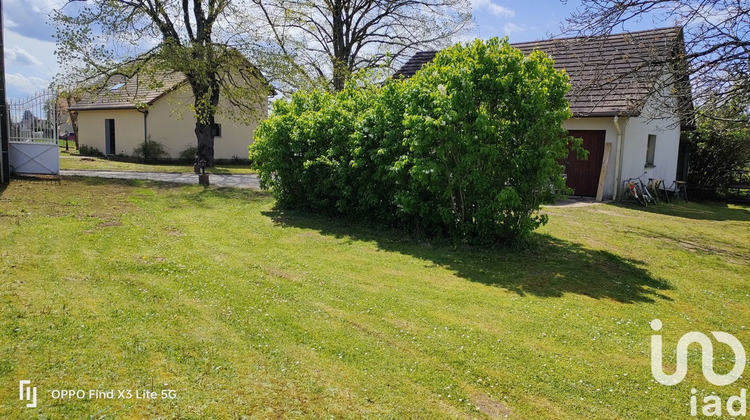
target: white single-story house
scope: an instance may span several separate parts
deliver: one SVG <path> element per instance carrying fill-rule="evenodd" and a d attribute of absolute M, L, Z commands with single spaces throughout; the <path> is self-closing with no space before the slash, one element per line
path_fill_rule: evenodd
<path fill-rule="evenodd" d="M 110 78 L 102 89 L 86 94 L 69 109 L 77 115 L 79 145 L 94 147 L 106 155 L 132 155 L 134 149 L 149 140 L 163 144 L 169 159 L 177 159 L 185 149 L 197 146 L 194 115 L 190 108 L 194 101 L 192 92 L 185 76 L 181 72 L 159 76 L 155 82 L 153 77 L 140 81 L 138 76 L 127 78 L 119 76 Z M 248 146 L 253 142 L 253 134 L 260 121 L 268 116 L 268 93 L 259 93 L 252 101 L 256 102 L 250 111 L 238 107 L 221 96 L 215 126 L 214 155 L 215 159 L 248 159 Z M 232 112 L 252 112 L 251 122 L 240 122 L 226 115 Z"/>
<path fill-rule="evenodd" d="M 692 108 L 689 84 L 685 70 L 683 33 L 681 27 L 670 28 L 586 38 L 568 38 L 512 44 L 526 54 L 538 49 L 546 53 L 553 59 L 558 70 L 564 69 L 570 78 L 571 88 L 567 95 L 573 116 L 563 124 L 570 134 L 583 139 L 583 146 L 590 152 L 588 160 L 578 160 L 573 153 L 565 160 L 568 186 L 573 189 L 575 195 L 595 197 L 599 200 L 619 197 L 624 179 L 642 176 L 645 183 L 648 178 L 662 179 L 669 188 L 673 181 L 682 179 L 686 169 L 685 147 L 681 147 L 681 131 L 691 128 L 692 122 L 682 117 L 684 110 Z M 437 51 L 417 52 L 394 76 L 410 77 L 425 64 L 433 60 Z"/>

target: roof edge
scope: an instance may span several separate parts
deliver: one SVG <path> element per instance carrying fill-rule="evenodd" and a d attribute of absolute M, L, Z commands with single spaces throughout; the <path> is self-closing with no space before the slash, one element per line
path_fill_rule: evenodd
<path fill-rule="evenodd" d="M 673 26 L 658 28 L 633 31 L 585 36 L 577 36 L 557 37 L 533 40 L 534 41 L 513 42 L 509 42 L 510 46 L 532 44 L 537 44 L 541 42 L 578 40 L 586 40 L 604 38 L 608 38 L 618 36 L 638 35 L 639 34 L 661 32 L 678 31 L 682 34 L 683 27 L 678 25 L 677 26 Z"/>
<path fill-rule="evenodd" d="M 106 110 L 123 110 L 130 109 L 137 110 L 136 106 L 132 104 L 124 104 L 122 105 L 111 106 L 107 106 L 97 105 L 91 106 L 81 105 L 83 106 L 74 105 L 69 108 L 70 111 L 83 111 Z"/>

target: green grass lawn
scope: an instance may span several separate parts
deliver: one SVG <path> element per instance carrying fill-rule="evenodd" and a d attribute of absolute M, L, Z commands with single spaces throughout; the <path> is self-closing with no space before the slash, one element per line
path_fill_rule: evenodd
<path fill-rule="evenodd" d="M 193 173 L 193 165 L 184 163 L 150 164 L 127 162 L 94 157 L 84 157 L 73 154 L 67 154 L 61 153 L 60 165 L 60 169 L 67 170 L 97 170 L 120 171 L 170 172 L 189 173 Z M 257 173 L 246 164 L 219 164 L 206 169 L 206 173 L 223 174 L 248 174 Z"/>
<path fill-rule="evenodd" d="M 710 385 L 700 373 L 699 350 L 692 348 L 687 379 L 671 388 L 654 382 L 650 369 L 650 320 L 663 320 L 665 372 L 674 372 L 674 349 L 680 336 L 690 331 L 727 331 L 750 348 L 750 208 L 701 204 L 662 205 L 658 209 L 611 205 L 546 209 L 551 222 L 533 236 L 534 246 L 525 250 L 471 250 L 411 240 L 395 233 L 315 216 L 276 211 L 270 194 L 251 191 L 66 177 L 61 184 L 15 180 L 0 196 L 0 298 L 2 302 L 0 360 L 0 417 L 95 418 L 325 418 L 484 418 L 687 418 L 692 387 L 701 398 L 713 392 L 725 399 L 750 385 L 745 378 L 725 388 Z M 176 390 L 176 399 L 53 400 L 54 389 Z M 26 408 L 18 397 L 21 378 L 38 387 L 38 408 Z M 725 373 L 733 363 L 730 348 L 715 342 L 716 370 Z"/>
<path fill-rule="evenodd" d="M 59 146 L 61 154 L 65 153 L 70 154 L 75 154 L 77 155 L 78 153 L 75 140 L 69 140 L 61 139 L 57 141 Z M 66 147 L 67 145 L 67 149 L 66 151 Z"/>

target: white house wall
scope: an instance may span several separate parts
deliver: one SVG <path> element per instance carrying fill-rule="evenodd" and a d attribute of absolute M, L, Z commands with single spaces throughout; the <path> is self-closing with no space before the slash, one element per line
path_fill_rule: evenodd
<path fill-rule="evenodd" d="M 148 121 L 148 130 L 151 140 L 157 141 L 165 145 L 171 158 L 179 157 L 180 152 L 191 146 L 196 146 L 197 142 L 195 132 L 195 120 L 189 107 L 193 102 L 193 97 L 188 88 L 182 88 L 167 95 L 156 101 L 149 112 Z M 243 159 L 248 159 L 248 146 L 253 142 L 253 135 L 258 123 L 247 125 L 235 122 L 226 116 L 219 114 L 216 118 L 216 122 L 221 125 L 222 137 L 216 137 L 214 142 L 215 158 L 224 159 L 238 158 Z M 266 98 L 264 97 L 256 120 L 260 121 L 267 116 Z M 222 100 L 219 106 L 224 109 L 232 109 L 231 105 Z M 234 112 L 244 112 L 238 110 Z"/>
<path fill-rule="evenodd" d="M 654 99 L 647 103 L 640 117 L 630 118 L 625 126 L 623 134 L 622 180 L 637 177 L 646 172 L 643 178 L 644 182 L 649 178 L 655 178 L 664 180 L 668 188 L 675 179 L 677 170 L 678 153 L 680 138 L 680 120 L 672 114 L 661 118 L 653 118 L 659 114 L 655 110 L 660 100 Z M 648 135 L 656 135 L 656 147 L 654 157 L 654 166 L 646 166 Z"/>
<path fill-rule="evenodd" d="M 78 117 L 79 133 L 79 145 L 83 145 L 94 147 L 103 153 L 106 151 L 105 142 L 105 119 L 115 119 L 115 144 L 117 153 L 131 155 L 134 148 L 143 142 L 144 137 L 143 130 L 143 115 L 134 109 L 125 109 L 123 110 L 93 110 L 79 111 Z"/>

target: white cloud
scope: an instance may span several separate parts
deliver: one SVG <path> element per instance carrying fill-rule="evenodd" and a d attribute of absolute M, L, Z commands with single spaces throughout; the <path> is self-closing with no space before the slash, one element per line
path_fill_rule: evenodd
<path fill-rule="evenodd" d="M 527 27 L 524 25 L 518 25 L 512 22 L 506 22 L 503 26 L 503 31 L 505 35 L 509 36 L 515 33 L 518 33 L 526 31 Z"/>
<path fill-rule="evenodd" d="M 8 90 L 7 92 L 8 98 L 16 99 L 24 97 L 39 90 L 46 88 L 58 70 L 58 65 L 54 52 L 56 43 L 49 41 L 44 41 L 24 36 L 6 27 L 5 36 L 6 70 L 7 76 L 6 81 Z"/>
<path fill-rule="evenodd" d="M 25 95 L 30 95 L 48 87 L 51 81 L 33 76 L 25 76 L 19 73 L 10 73 L 6 75 L 6 82 L 9 93 Z"/>
<path fill-rule="evenodd" d="M 25 74 L 30 73 L 36 76 L 48 77 L 57 72 L 57 61 L 54 53 L 56 46 L 52 40 L 44 41 L 25 36 L 13 30 L 6 28 L 4 41 L 5 51 L 9 58 L 11 54 L 15 56 L 15 61 L 10 60 L 6 63 L 7 71 L 11 73 L 23 72 Z M 29 63 L 33 65 L 33 68 L 28 68 Z M 27 68 L 21 68 L 22 65 Z"/>
<path fill-rule="evenodd" d="M 515 16 L 515 11 L 509 8 L 499 5 L 495 3 L 491 0 L 472 0 L 472 9 L 476 11 L 479 10 L 487 10 L 492 14 L 498 17 L 511 18 Z"/>
<path fill-rule="evenodd" d="M 27 66 L 38 66 L 43 64 L 38 59 L 17 45 L 12 48 L 5 51 L 6 56 L 9 62 L 12 62 L 16 64 Z"/>
<path fill-rule="evenodd" d="M 515 12 L 511 9 L 501 6 L 495 4 L 490 2 L 487 7 L 492 14 L 499 17 L 504 17 L 511 18 L 515 16 Z"/>
<path fill-rule="evenodd" d="M 5 0 L 3 6 L 4 18 L 7 28 L 12 28 L 17 32 L 27 37 L 45 41 L 51 40 L 54 30 L 49 19 L 54 9 L 59 9 L 66 4 L 66 0 Z"/>

